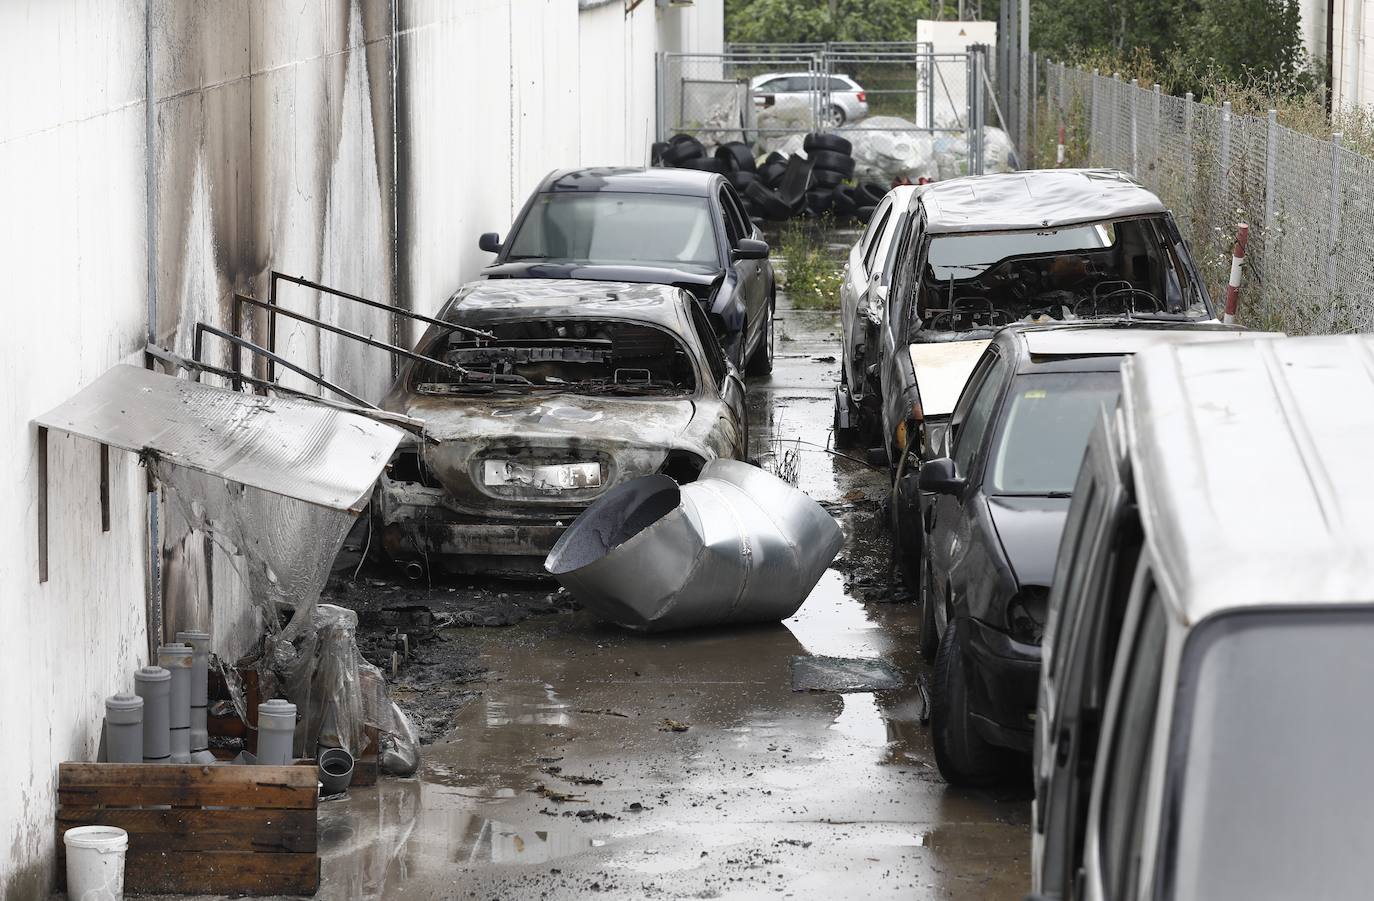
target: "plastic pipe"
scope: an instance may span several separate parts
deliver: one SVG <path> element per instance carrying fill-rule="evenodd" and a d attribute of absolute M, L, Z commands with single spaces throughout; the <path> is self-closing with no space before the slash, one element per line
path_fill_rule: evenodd
<path fill-rule="evenodd" d="M 135 692 L 143 701 L 143 763 L 168 763 L 170 758 L 169 708 L 171 675 L 169 671 L 159 666 L 142 667 L 135 674 Z"/>
<path fill-rule="evenodd" d="M 184 764 L 190 762 L 190 699 L 193 650 L 190 645 L 175 643 L 158 647 L 158 664 L 170 672 L 169 717 L 170 758 L 173 763 Z"/>

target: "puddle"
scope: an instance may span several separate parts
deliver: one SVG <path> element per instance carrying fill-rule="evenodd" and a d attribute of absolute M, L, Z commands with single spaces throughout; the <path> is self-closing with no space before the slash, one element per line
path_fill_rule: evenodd
<path fill-rule="evenodd" d="M 842 658 L 813 656 L 809 657 L 793 657 L 792 662 L 792 677 L 794 691 L 863 692 L 901 688 L 903 679 L 885 661 L 874 659 Z"/>

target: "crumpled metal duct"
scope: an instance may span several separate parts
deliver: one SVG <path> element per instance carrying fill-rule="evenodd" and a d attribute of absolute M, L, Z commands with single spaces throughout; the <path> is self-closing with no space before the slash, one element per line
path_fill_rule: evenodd
<path fill-rule="evenodd" d="M 794 614 L 844 544 L 844 533 L 827 511 L 805 494 L 759 468 L 734 460 L 714 460 L 704 466 L 697 481 L 681 486 L 665 475 L 644 476 L 616 487 L 587 508 L 557 542 L 545 561 L 545 568 L 586 607 L 606 619 L 632 629 L 652 631 L 731 623 L 777 622 Z"/>

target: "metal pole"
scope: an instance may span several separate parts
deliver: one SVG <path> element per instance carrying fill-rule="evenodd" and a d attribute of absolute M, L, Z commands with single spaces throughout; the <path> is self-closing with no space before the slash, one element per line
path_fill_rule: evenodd
<path fill-rule="evenodd" d="M 1031 82 L 1030 72 L 1031 58 L 1029 47 L 1031 0 L 1020 0 L 1019 23 L 1019 49 L 1018 87 L 1019 99 L 1017 125 L 1021 140 L 1019 145 L 1023 152 L 1027 152 L 1030 135 L 1029 127 L 1030 119 L 1028 112 L 1032 98 L 1029 91 Z"/>
<path fill-rule="evenodd" d="M 1328 300 L 1335 298 L 1337 291 L 1337 255 L 1341 222 L 1341 168 L 1342 132 L 1332 133 L 1331 144 L 1331 169 L 1329 243 L 1327 265 Z"/>
<path fill-rule="evenodd" d="M 1027 148 L 1027 159 L 1030 165 L 1034 166 L 1036 159 L 1035 149 L 1038 141 L 1038 118 L 1039 75 L 1038 54 L 1031 54 L 1030 59 L 1031 86 L 1030 93 L 1030 129 L 1031 139 Z"/>
<path fill-rule="evenodd" d="M 661 51 L 655 55 L 655 74 L 656 96 L 655 127 L 655 141 L 661 142 L 665 140 L 665 132 L 664 113 L 666 89 L 665 71 L 666 65 L 666 52 Z"/>
<path fill-rule="evenodd" d="M 1151 155 L 1151 168 L 1154 175 L 1154 183 L 1158 186 L 1160 177 L 1160 148 L 1163 140 L 1162 135 L 1161 106 L 1162 90 L 1160 83 L 1154 83 L 1152 90 L 1152 129 L 1151 134 L 1153 143 Z"/>
<path fill-rule="evenodd" d="M 1268 113 L 1265 174 L 1264 216 L 1263 223 L 1264 248 L 1268 245 L 1269 236 L 1274 232 L 1275 220 L 1277 163 L 1279 135 L 1276 110 L 1270 109 Z"/>
<path fill-rule="evenodd" d="M 975 173 L 974 154 L 974 130 L 976 101 L 975 96 L 977 90 L 978 80 L 975 65 L 977 50 L 971 46 L 967 48 L 966 59 L 966 113 L 966 136 L 967 172 L 970 176 Z"/>
<path fill-rule="evenodd" d="M 1220 170 L 1218 180 L 1220 195 L 1219 199 L 1226 209 L 1229 205 L 1230 200 L 1229 187 L 1229 173 L 1231 162 L 1231 131 L 1232 109 L 1230 101 L 1222 103 L 1221 122 L 1221 130 L 1219 142 L 1219 162 Z"/>
<path fill-rule="evenodd" d="M 1139 179 L 1138 128 L 1138 116 L 1139 96 L 1138 79 L 1131 78 L 1129 94 L 1130 100 L 1130 171 L 1135 178 Z"/>

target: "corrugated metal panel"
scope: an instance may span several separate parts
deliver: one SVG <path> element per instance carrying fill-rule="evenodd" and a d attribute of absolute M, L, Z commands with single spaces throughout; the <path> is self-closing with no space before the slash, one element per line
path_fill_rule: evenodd
<path fill-rule="evenodd" d="M 358 511 L 365 505 L 375 481 L 402 437 L 402 431 L 361 416 L 305 401 L 242 394 L 126 365 L 118 365 L 62 404 L 34 420 L 36 424 L 135 452 L 152 452 L 161 460 L 295 499 L 336 509 Z"/>

